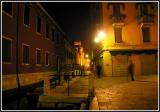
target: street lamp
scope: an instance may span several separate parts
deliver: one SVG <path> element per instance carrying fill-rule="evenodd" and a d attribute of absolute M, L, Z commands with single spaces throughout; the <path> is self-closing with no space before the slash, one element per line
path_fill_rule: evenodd
<path fill-rule="evenodd" d="M 93 40 L 97 43 L 101 41 L 105 38 L 106 34 L 105 32 L 101 31 L 100 31 L 97 36 L 97 37 Z"/>
<path fill-rule="evenodd" d="M 88 54 L 86 54 L 85 57 L 88 58 Z"/>
<path fill-rule="evenodd" d="M 101 31 L 102 32 L 99 32 L 98 36 L 101 40 L 104 39 L 104 38 L 106 34 L 105 33 Z"/>
<path fill-rule="evenodd" d="M 97 36 L 94 40 L 97 44 L 100 40 Z"/>

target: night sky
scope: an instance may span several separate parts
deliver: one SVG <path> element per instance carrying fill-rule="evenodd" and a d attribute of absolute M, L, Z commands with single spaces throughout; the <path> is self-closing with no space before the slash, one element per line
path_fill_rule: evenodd
<path fill-rule="evenodd" d="M 62 29 L 67 35 L 70 40 L 81 40 L 84 46 L 85 43 L 85 39 L 86 41 L 89 35 L 90 21 L 90 3 L 80 2 L 77 3 L 73 2 L 42 2 L 41 4 L 46 10 L 53 18 L 56 22 Z"/>

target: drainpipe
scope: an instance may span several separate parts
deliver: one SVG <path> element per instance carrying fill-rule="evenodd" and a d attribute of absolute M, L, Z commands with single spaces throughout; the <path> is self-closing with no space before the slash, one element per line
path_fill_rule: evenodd
<path fill-rule="evenodd" d="M 18 98 L 17 103 L 17 109 L 19 109 L 21 96 L 20 91 L 21 93 L 20 89 L 20 85 L 19 76 L 19 63 L 18 65 L 19 61 L 18 57 L 19 58 L 18 52 L 19 54 L 18 50 L 19 38 L 19 3 L 17 3 L 17 21 L 15 22 L 17 22 L 16 26 L 17 24 L 16 29 L 16 37 L 17 35 L 16 42 L 16 73 L 17 85 L 18 89 L 17 94 L 17 100 Z"/>

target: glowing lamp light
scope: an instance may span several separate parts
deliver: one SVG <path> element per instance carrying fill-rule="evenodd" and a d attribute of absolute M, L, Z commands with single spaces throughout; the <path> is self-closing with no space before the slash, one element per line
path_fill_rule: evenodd
<path fill-rule="evenodd" d="M 102 32 L 99 32 L 98 36 L 101 40 L 104 39 L 105 35 L 105 33 L 101 31 Z"/>
<path fill-rule="evenodd" d="M 101 41 L 105 38 L 106 34 L 105 32 L 101 31 L 100 31 L 97 36 L 97 37 L 93 40 L 97 43 Z"/>
<path fill-rule="evenodd" d="M 94 40 L 97 44 L 100 40 L 100 39 L 96 37 Z"/>
<path fill-rule="evenodd" d="M 88 58 L 88 54 L 86 54 L 85 57 Z"/>

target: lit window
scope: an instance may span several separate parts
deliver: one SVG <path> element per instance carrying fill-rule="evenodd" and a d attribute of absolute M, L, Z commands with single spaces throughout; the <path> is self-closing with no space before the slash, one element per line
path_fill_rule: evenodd
<path fill-rule="evenodd" d="M 28 5 L 29 4 L 25 4 L 24 13 L 24 24 L 29 26 L 29 22 L 30 14 L 30 9 Z"/>
<path fill-rule="evenodd" d="M 3 2 L 3 6 L 2 7 L 3 11 L 4 11 L 10 15 L 12 15 L 12 3 L 10 2 Z"/>
<path fill-rule="evenodd" d="M 29 46 L 25 45 L 23 45 L 23 63 L 25 64 L 29 64 Z"/>
<path fill-rule="evenodd" d="M 150 42 L 150 28 L 148 27 L 142 27 L 142 32 L 143 38 L 143 42 Z"/>
<path fill-rule="evenodd" d="M 114 28 L 115 38 L 115 42 L 117 43 L 121 43 L 122 41 L 122 28 L 120 27 L 116 27 Z"/>
<path fill-rule="evenodd" d="M 41 51 L 42 50 L 38 49 L 36 51 L 36 64 L 41 64 Z"/>
<path fill-rule="evenodd" d="M 10 62 L 11 60 L 11 40 L 10 40 L 3 38 L 2 41 L 2 58 L 3 62 Z"/>

